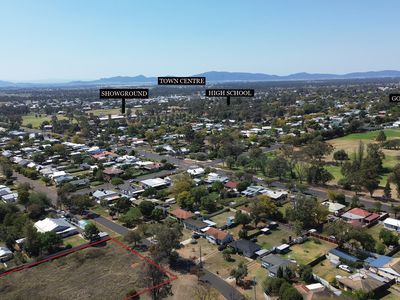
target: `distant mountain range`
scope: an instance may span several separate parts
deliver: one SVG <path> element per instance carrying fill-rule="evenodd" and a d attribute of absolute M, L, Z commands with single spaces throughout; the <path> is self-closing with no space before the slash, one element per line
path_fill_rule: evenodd
<path fill-rule="evenodd" d="M 345 79 L 359 79 L 382 78 L 400 78 L 400 71 L 390 70 L 380 71 L 358 72 L 343 74 L 333 74 L 307 73 L 303 72 L 282 76 L 260 73 L 230 72 L 212 71 L 194 75 L 192 76 L 199 76 L 206 77 L 208 83 L 213 82 L 230 82 L 241 81 L 245 82 L 260 81 L 295 81 L 322 80 Z M 104 78 L 90 81 L 74 81 L 62 83 L 18 83 L 7 81 L 0 81 L 0 87 L 33 87 L 56 86 L 62 87 L 75 86 L 92 86 L 115 85 L 128 85 L 157 84 L 157 77 L 148 77 L 141 75 L 132 77 L 128 76 L 120 76 Z"/>

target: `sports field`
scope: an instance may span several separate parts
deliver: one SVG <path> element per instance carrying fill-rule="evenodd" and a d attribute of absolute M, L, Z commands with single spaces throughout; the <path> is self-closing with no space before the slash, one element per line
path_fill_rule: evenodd
<path fill-rule="evenodd" d="M 0 299 L 7 299 L 100 299 L 124 299 L 127 293 L 133 290 L 140 291 L 146 288 L 141 273 L 145 262 L 139 257 L 116 242 L 111 241 L 77 251 L 66 256 L 42 263 L 36 266 L 11 273 L 0 278 Z M 139 299 L 150 299 L 149 295 L 143 293 Z"/>
<path fill-rule="evenodd" d="M 366 145 L 370 143 L 376 143 L 375 139 L 379 131 L 373 131 L 369 132 L 352 134 L 339 138 L 326 141 L 334 147 L 334 151 L 341 149 L 345 150 L 350 157 L 358 149 L 360 141 Z M 382 176 L 380 182 L 380 186 L 385 186 L 387 178 L 392 169 L 396 164 L 400 163 L 400 150 L 390 150 L 382 149 L 383 153 L 385 154 L 385 158 L 383 160 L 383 167 L 387 170 Z M 340 171 L 341 167 L 337 166 L 328 165 L 324 167 L 336 178 L 332 181 L 336 183 L 336 182 L 343 177 Z M 400 129 L 386 129 L 384 131 L 388 139 L 400 138 Z M 328 162 L 333 160 L 333 153 L 327 157 Z"/>
<path fill-rule="evenodd" d="M 336 139 L 339 140 L 375 140 L 378 135 L 379 131 L 369 131 L 371 132 L 359 133 L 355 133 Z M 391 138 L 400 138 L 400 129 L 385 129 L 384 132 L 388 139 Z"/>
<path fill-rule="evenodd" d="M 29 115 L 22 116 L 22 126 L 27 126 L 25 125 L 31 124 L 33 128 L 40 128 L 40 125 L 45 121 L 51 122 L 52 115 L 46 115 L 36 116 L 32 114 L 31 114 Z M 57 115 L 57 119 L 61 120 L 63 119 L 67 119 L 65 116 L 61 115 Z"/>

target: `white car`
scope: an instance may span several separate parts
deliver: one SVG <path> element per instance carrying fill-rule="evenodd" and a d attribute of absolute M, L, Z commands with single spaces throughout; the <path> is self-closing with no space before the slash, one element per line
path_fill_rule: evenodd
<path fill-rule="evenodd" d="M 352 271 L 349 266 L 345 265 L 341 264 L 343 265 L 339 265 L 338 268 L 349 273 L 352 273 Z"/>

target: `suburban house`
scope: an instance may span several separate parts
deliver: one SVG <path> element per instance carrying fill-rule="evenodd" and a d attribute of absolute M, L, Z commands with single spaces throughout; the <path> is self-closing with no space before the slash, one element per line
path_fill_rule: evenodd
<path fill-rule="evenodd" d="M 100 189 L 102 190 L 96 190 L 92 195 L 95 199 L 97 203 L 99 203 L 103 200 L 109 201 L 113 201 L 117 196 L 119 199 L 119 195 L 117 192 L 110 190 L 106 190 Z"/>
<path fill-rule="evenodd" d="M 392 218 L 386 218 L 383 222 L 384 228 L 391 230 L 400 231 L 400 220 Z"/>
<path fill-rule="evenodd" d="M 205 172 L 204 168 L 198 167 L 200 168 L 196 168 L 188 169 L 187 171 L 190 175 L 194 177 L 199 176 L 204 174 Z"/>
<path fill-rule="evenodd" d="M 210 225 L 206 223 L 201 220 L 197 219 L 189 218 L 182 221 L 184 228 L 198 232 L 201 232 L 202 230 L 203 229 L 209 226 Z"/>
<path fill-rule="evenodd" d="M 18 197 L 18 193 L 13 192 L 10 188 L 4 185 L 0 185 L 0 197 L 2 201 L 7 203 L 16 202 Z"/>
<path fill-rule="evenodd" d="M 228 177 L 226 177 L 226 176 L 211 172 L 211 174 L 210 172 L 205 180 L 205 182 L 210 184 L 215 182 L 218 181 L 224 183 L 227 181 L 228 181 Z"/>
<path fill-rule="evenodd" d="M 353 263 L 360 261 L 359 259 L 343 251 L 339 250 L 336 248 L 329 250 L 326 256 L 328 260 L 329 260 L 335 265 L 339 265 L 341 261 L 346 261 L 355 262 Z"/>
<path fill-rule="evenodd" d="M 262 257 L 261 260 L 261 266 L 269 270 L 269 276 L 273 277 L 277 275 L 278 269 L 280 268 L 283 270 L 291 266 L 295 266 L 296 265 L 292 262 L 277 255 L 273 254 L 269 254 L 267 255 Z"/>
<path fill-rule="evenodd" d="M 353 208 L 341 215 L 341 218 L 352 225 L 360 226 L 371 224 L 378 221 L 380 217 L 380 215 L 376 213 L 372 213 L 363 209 L 359 208 Z"/>
<path fill-rule="evenodd" d="M 169 182 L 164 179 L 160 178 L 155 178 L 151 179 L 148 179 L 140 181 L 141 185 L 142 183 L 143 188 L 161 188 L 165 187 L 169 185 Z"/>
<path fill-rule="evenodd" d="M 169 213 L 171 217 L 181 222 L 184 220 L 194 217 L 194 215 L 192 212 L 184 210 L 180 208 L 177 208 Z"/>
<path fill-rule="evenodd" d="M 124 172 L 124 171 L 120 169 L 115 167 L 110 167 L 112 168 L 107 168 L 103 170 L 103 176 L 105 180 L 110 181 L 113 177 L 117 177 L 123 174 Z"/>
<path fill-rule="evenodd" d="M 227 181 L 224 185 L 226 189 L 230 190 L 231 191 L 236 191 L 236 190 L 238 183 L 239 182 L 233 181 Z"/>
<path fill-rule="evenodd" d="M 253 197 L 257 195 L 265 195 L 272 199 L 277 201 L 280 200 L 286 199 L 288 195 L 288 192 L 281 190 L 274 190 L 261 186 L 250 186 L 245 189 L 247 190 L 242 191 L 242 194 L 248 197 Z"/>
<path fill-rule="evenodd" d="M 344 213 L 346 206 L 342 204 L 335 202 L 325 201 L 321 203 L 321 204 L 325 206 L 331 214 L 338 216 Z"/>
<path fill-rule="evenodd" d="M 375 294 L 382 291 L 386 290 L 390 285 L 390 281 L 382 277 L 377 275 L 370 272 L 364 272 L 362 273 L 356 273 L 347 277 L 338 278 L 338 284 L 341 289 L 351 292 L 357 290 L 362 290 L 366 292 L 371 292 Z"/>
<path fill-rule="evenodd" d="M 331 299 L 340 299 L 340 296 L 338 296 L 331 292 L 320 283 L 314 283 L 308 285 L 298 284 L 294 285 L 294 288 L 302 295 L 304 300 L 313 300 L 326 299 L 324 300 Z"/>
<path fill-rule="evenodd" d="M 38 231 L 39 232 L 43 233 L 48 232 L 55 232 L 55 233 L 64 237 L 70 236 L 78 233 L 77 228 L 72 225 L 63 218 L 51 219 L 53 218 L 46 218 L 46 219 L 38 221 L 34 224 L 34 226 Z"/>
<path fill-rule="evenodd" d="M 224 245 L 229 243 L 233 241 L 234 239 L 232 235 L 224 231 L 211 227 L 205 232 L 205 236 L 208 241 L 215 244 L 220 245 Z"/>
<path fill-rule="evenodd" d="M 11 251 L 6 247 L 0 247 L 0 262 L 4 262 L 13 258 L 13 252 Z"/>
<path fill-rule="evenodd" d="M 236 252 L 237 252 L 247 257 L 251 258 L 255 256 L 257 251 L 261 250 L 261 247 L 258 245 L 248 240 L 244 239 L 239 239 L 241 240 L 234 241 L 229 244 L 229 246 L 236 250 Z"/>
<path fill-rule="evenodd" d="M 387 256 L 381 255 L 380 255 L 376 257 L 370 257 L 365 260 L 366 265 L 368 266 L 370 271 L 390 280 L 394 279 L 396 282 L 400 282 L 400 258 L 395 258 Z"/>

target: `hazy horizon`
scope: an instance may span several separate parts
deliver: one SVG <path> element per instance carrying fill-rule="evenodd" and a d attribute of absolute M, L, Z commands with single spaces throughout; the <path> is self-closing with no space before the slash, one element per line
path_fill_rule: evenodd
<path fill-rule="evenodd" d="M 400 70 L 400 42 L 397 38 L 397 12 L 400 8 L 400 2 L 393 0 L 379 2 L 363 0 L 326 2 L 283 0 L 276 3 L 262 0 L 248 1 L 229 0 L 192 2 L 181 0 L 172 1 L 150 0 L 140 3 L 125 0 L 117 1 L 70 1 L 48 0 L 38 1 L 16 0 L 1 2 L 0 7 L 0 25 L 2 29 L 2 46 L 0 50 L 0 80 L 19 82 L 61 82 L 79 80 L 89 80 L 117 76 L 163 76 L 167 75 L 186 76 L 214 70 L 218 71 L 262 73 L 276 75 L 286 75 L 300 72 L 342 74 L 356 72 L 392 70 Z"/>

